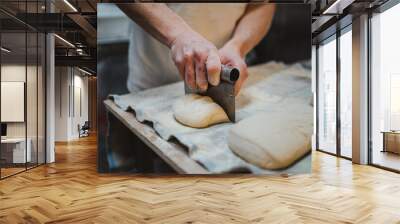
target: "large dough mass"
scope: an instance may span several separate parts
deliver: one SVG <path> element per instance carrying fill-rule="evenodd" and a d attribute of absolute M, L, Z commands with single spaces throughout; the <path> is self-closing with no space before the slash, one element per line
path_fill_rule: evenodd
<path fill-rule="evenodd" d="M 188 94 L 183 97 L 177 100 L 173 106 L 173 113 L 176 120 L 182 124 L 190 127 L 197 128 L 204 128 L 217 123 L 228 122 L 229 120 L 225 111 L 208 96 L 203 96 L 195 94 Z"/>
<path fill-rule="evenodd" d="M 287 167 L 311 150 L 312 120 L 296 119 L 291 113 L 261 113 L 245 119 L 233 126 L 228 135 L 228 145 L 233 152 L 246 161 L 263 168 L 270 169 L 278 169 Z"/>

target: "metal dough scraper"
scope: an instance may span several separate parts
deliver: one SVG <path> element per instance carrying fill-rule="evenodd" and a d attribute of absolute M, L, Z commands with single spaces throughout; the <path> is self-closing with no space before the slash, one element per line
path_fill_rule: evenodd
<path fill-rule="evenodd" d="M 238 79 L 240 74 L 239 69 L 226 65 L 222 65 L 220 77 L 221 80 L 219 86 L 213 86 L 209 84 L 206 92 L 201 92 L 196 89 L 191 89 L 185 84 L 185 93 L 188 94 L 193 93 L 201 95 L 209 96 L 218 104 L 223 108 L 231 122 L 235 122 L 235 100 L 234 89 L 235 83 Z"/>

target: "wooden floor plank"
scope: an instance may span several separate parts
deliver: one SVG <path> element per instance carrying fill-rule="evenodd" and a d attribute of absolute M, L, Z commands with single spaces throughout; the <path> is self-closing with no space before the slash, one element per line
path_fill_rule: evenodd
<path fill-rule="evenodd" d="M 229 176 L 208 177 L 204 176 L 179 177 L 175 176 L 151 177 L 132 175 L 98 174 L 96 170 L 96 141 L 94 136 L 66 144 L 56 144 L 56 163 L 40 167 L 0 181 L 0 223 L 211 223 L 400 223 L 400 175 L 369 166 L 354 165 L 350 161 L 341 159 L 319 152 L 313 152 L 313 174 L 284 177 L 275 176 L 269 177 Z"/>

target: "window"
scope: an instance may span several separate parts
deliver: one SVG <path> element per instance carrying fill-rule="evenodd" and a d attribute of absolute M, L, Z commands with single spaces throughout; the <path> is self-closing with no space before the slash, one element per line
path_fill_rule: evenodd
<path fill-rule="evenodd" d="M 390 130 L 392 130 L 396 131 L 400 130 L 400 79 L 400 73 L 396 74 L 390 74 L 390 123 Z"/>
<path fill-rule="evenodd" d="M 318 104 L 318 149 L 325 152 L 336 154 L 341 157 L 352 158 L 352 27 L 350 25 L 338 32 L 339 36 L 335 35 L 322 42 L 319 46 L 318 53 Z"/>
<path fill-rule="evenodd" d="M 318 149 L 324 151 L 332 153 L 336 153 L 336 83 L 336 40 L 334 36 L 331 40 L 319 46 L 318 51 L 318 72 L 318 117 Z"/>
<path fill-rule="evenodd" d="M 340 155 L 345 157 L 352 158 L 352 38 L 351 25 L 348 31 L 344 33 L 340 36 L 340 123 Z"/>
<path fill-rule="evenodd" d="M 398 28 L 398 23 L 400 20 L 400 3 L 381 13 L 374 14 L 371 20 L 371 98 L 370 105 L 371 134 L 372 146 L 370 155 L 370 159 L 373 164 L 396 170 L 400 170 L 400 82 L 400 65 L 398 55 L 400 51 L 400 32 Z"/>

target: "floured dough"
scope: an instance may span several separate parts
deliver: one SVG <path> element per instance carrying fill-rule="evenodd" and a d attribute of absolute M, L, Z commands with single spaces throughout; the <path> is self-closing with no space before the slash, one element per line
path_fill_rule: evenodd
<path fill-rule="evenodd" d="M 261 113 L 245 119 L 233 126 L 228 135 L 228 145 L 233 152 L 246 161 L 263 168 L 270 169 L 278 169 L 287 167 L 291 165 L 297 160 L 311 150 L 312 119 L 308 120 L 296 118 L 293 114 L 287 113 Z"/>
<path fill-rule="evenodd" d="M 195 94 L 189 94 L 177 100 L 173 106 L 173 113 L 176 120 L 182 124 L 190 127 L 197 128 L 204 128 L 217 123 L 228 122 L 229 120 L 225 111 L 208 96 L 203 96 Z"/>

